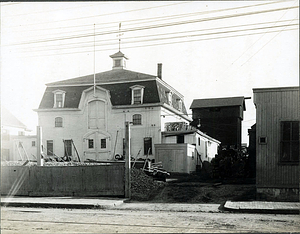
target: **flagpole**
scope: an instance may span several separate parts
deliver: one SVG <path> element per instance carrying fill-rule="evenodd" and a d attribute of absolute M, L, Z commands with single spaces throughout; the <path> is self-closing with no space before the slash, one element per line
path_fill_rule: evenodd
<path fill-rule="evenodd" d="M 93 84 L 94 92 L 94 97 L 96 97 L 96 84 L 95 69 L 95 65 L 96 67 L 95 62 L 95 56 L 96 58 L 95 53 L 96 53 L 95 50 L 95 23 L 94 26 L 94 79 L 93 77 L 94 85 Z"/>

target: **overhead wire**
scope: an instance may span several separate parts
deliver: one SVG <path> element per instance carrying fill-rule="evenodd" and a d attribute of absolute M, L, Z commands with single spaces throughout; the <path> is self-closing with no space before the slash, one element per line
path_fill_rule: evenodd
<path fill-rule="evenodd" d="M 76 20 L 77 21 L 83 19 L 94 18 L 96 17 L 109 16 L 117 14 L 121 14 L 126 13 L 138 11 L 148 10 L 158 8 L 171 6 L 181 4 L 185 4 L 190 2 L 177 2 L 175 3 L 164 5 L 149 7 L 142 8 L 129 10 L 128 11 L 114 12 L 103 14 L 99 15 L 99 14 L 92 16 L 87 16 L 74 18 L 70 19 L 60 20 L 52 20 L 51 23 L 61 23 L 63 22 Z M 45 22 L 39 22 L 41 23 L 28 24 L 26 25 L 34 25 L 45 24 Z M 10 26 L 13 27 L 19 27 L 17 26 Z"/>
<path fill-rule="evenodd" d="M 134 19 L 122 21 L 122 23 L 127 25 L 127 26 L 132 24 L 126 24 L 129 22 L 135 22 L 150 21 L 146 23 L 148 23 L 160 21 L 165 20 L 188 17 L 196 15 L 201 15 L 215 13 L 219 13 L 225 11 L 235 10 L 253 7 L 261 6 L 271 4 L 281 3 L 277 1 L 274 2 L 269 2 L 260 4 L 250 5 L 239 7 L 228 8 L 215 10 L 207 11 L 203 12 L 203 11 L 194 12 L 190 13 L 162 16 L 157 17 L 145 18 Z M 27 31 L 25 32 L 32 31 L 41 31 L 48 30 L 46 31 L 52 30 L 65 29 L 83 27 L 91 27 L 91 24 L 77 25 L 79 24 L 75 25 L 69 25 L 65 27 L 57 27 L 51 28 L 47 27 L 47 28 L 38 29 L 28 30 L 29 29 L 23 30 L 19 30 L 16 32 L 20 32 Z M 115 24 L 119 24 L 120 21 L 116 21 L 112 22 L 111 21 L 109 22 L 101 22 L 101 25 L 105 25 L 109 24 L 110 25 Z M 99 29 L 104 29 L 109 27 L 102 27 Z"/>
<path fill-rule="evenodd" d="M 121 33 L 152 29 L 166 27 L 174 26 L 193 23 L 204 22 L 214 20 L 226 19 L 231 18 L 245 16 L 257 14 L 267 13 L 271 12 L 284 10 L 297 8 L 300 6 L 291 6 L 293 7 L 288 7 L 273 9 L 259 11 L 227 15 L 208 18 L 204 18 L 192 20 L 182 21 L 169 23 L 154 25 L 124 29 L 120 31 Z M 16 43 L 10 44 L 10 46 L 13 45 L 19 45 L 28 44 L 41 43 L 55 41 L 62 40 L 66 40 L 80 38 L 89 37 L 94 36 L 93 33 L 91 33 L 73 36 L 72 36 L 56 38 L 52 38 L 48 39 L 31 41 Z M 95 37 L 96 36 L 102 35 L 113 34 L 118 33 L 118 30 L 114 30 L 110 31 L 105 31 L 100 33 L 96 33 Z"/>
<path fill-rule="evenodd" d="M 200 41 L 212 40 L 217 39 L 231 38 L 235 37 L 259 35 L 259 34 L 266 33 L 264 32 L 260 32 L 256 33 L 251 33 L 239 35 L 235 35 L 218 37 L 201 39 L 187 40 L 183 41 L 169 42 L 162 43 L 141 45 L 127 46 L 123 46 L 123 49 L 135 48 L 144 47 L 158 46 L 174 44 L 191 42 Z M 48 55 L 44 54 L 36 56 L 32 55 L 33 56 L 22 56 L 25 57 L 31 57 L 50 56 L 65 55 L 69 54 L 88 53 L 93 52 L 90 50 L 88 51 L 75 51 L 67 53 L 57 53 Z M 114 48 L 108 49 L 109 48 L 103 49 L 96 49 L 96 52 L 105 51 L 115 50 L 117 49 L 115 46 Z M 279 30 L 271 31 L 266 32 L 268 33 L 272 33 L 280 31 L 288 31 L 295 30 L 298 28 L 296 28 L 292 29 Z"/>
<path fill-rule="evenodd" d="M 124 38 L 122 39 L 123 43 L 123 45 L 126 44 L 139 43 L 152 41 L 167 40 L 177 39 L 182 38 L 193 37 L 206 36 L 222 34 L 229 33 L 234 33 L 248 31 L 261 30 L 277 28 L 282 27 L 288 27 L 300 25 L 297 23 L 294 24 L 289 24 L 273 26 L 260 27 L 258 28 L 242 29 L 227 31 L 216 32 L 199 34 L 187 34 L 179 36 L 166 37 L 156 38 L 141 40 L 125 41 L 129 38 Z M 79 44 L 81 45 L 70 47 L 61 47 L 53 49 L 49 49 L 37 50 L 31 52 L 36 52 L 56 50 L 70 49 L 79 48 L 78 46 L 80 46 L 80 48 L 92 47 L 94 45 L 85 45 Z M 112 42 L 105 43 L 100 44 L 96 44 L 97 47 L 102 46 L 116 45 L 115 44 L 115 42 L 110 41 Z M 192 32 L 194 33 L 196 31 L 188 31 L 184 32 L 178 32 L 175 34 L 180 34 L 188 32 Z M 162 35 L 166 36 L 167 35 L 174 34 L 176 33 L 172 33 L 168 34 L 159 34 L 160 36 Z M 132 37 L 129 39 L 135 39 L 140 38 L 137 36 L 136 37 Z M 139 36 L 141 37 L 145 37 L 149 38 L 150 37 L 144 36 Z M 200 31 L 206 31 L 204 30 L 197 30 Z M 213 29 L 207 29 L 208 31 Z M 235 27 L 239 27 L 237 26 L 232 26 Z M 106 42 L 106 40 L 102 40 L 104 41 Z"/>
<path fill-rule="evenodd" d="M 253 26 L 276 23 L 282 23 L 287 21 L 290 22 L 294 20 L 283 20 L 281 21 L 273 21 L 248 24 L 235 25 L 231 26 L 223 27 L 211 28 L 207 28 L 203 29 L 186 31 L 157 34 L 150 34 L 137 36 L 127 37 L 123 37 L 122 40 L 127 40 L 141 38 L 148 38 L 160 36 L 174 35 L 179 34 L 193 33 L 203 31 L 209 31 L 223 29 L 227 29 L 240 27 Z M 83 47 L 87 47 L 91 46 L 89 44 L 93 43 L 93 41 L 86 41 L 82 42 L 76 42 L 63 44 L 55 45 L 47 45 L 48 49 L 40 50 L 36 50 L 36 48 L 44 48 L 45 46 L 43 45 L 35 46 L 35 48 L 30 48 L 30 50 L 34 49 L 36 51 L 53 50 L 62 49 L 77 48 L 78 46 Z M 98 44 L 100 43 L 98 42 L 107 42 L 108 39 L 103 39 L 101 40 L 97 40 Z M 281 26 L 282 27 L 286 25 L 279 25 L 275 27 L 277 27 Z M 51 49 L 51 47 L 57 47 L 59 48 L 55 48 Z M 298 23 L 296 24 L 292 24 L 294 25 L 298 25 Z M 183 35 L 186 36 L 190 36 L 188 35 Z M 249 29 L 247 30 L 251 30 L 253 29 Z M 298 19 L 293 19 L 296 20 Z M 256 28 L 259 29 L 261 28 Z"/>

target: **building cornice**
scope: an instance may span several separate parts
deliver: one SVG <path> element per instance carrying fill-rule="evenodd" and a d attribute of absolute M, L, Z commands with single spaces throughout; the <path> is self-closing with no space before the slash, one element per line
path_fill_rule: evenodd
<path fill-rule="evenodd" d="M 266 88 L 253 88 L 253 92 L 255 93 L 264 92 L 278 92 L 293 91 L 299 91 L 299 86 L 293 86 L 291 87 L 282 87 Z"/>
<path fill-rule="evenodd" d="M 184 96 L 171 86 L 161 79 L 157 77 L 156 80 L 157 81 L 163 85 L 165 86 L 173 92 L 171 93 L 174 93 L 179 96 L 183 101 L 184 97 Z"/>
<path fill-rule="evenodd" d="M 81 109 L 77 108 L 48 108 L 46 109 L 33 109 L 33 111 L 38 112 L 54 112 L 69 111 L 81 111 Z"/>
<path fill-rule="evenodd" d="M 151 81 L 156 80 L 156 78 L 149 78 L 151 79 L 147 78 L 149 79 L 132 80 L 124 81 L 115 81 L 99 83 L 97 81 L 96 83 L 97 87 L 99 84 L 99 86 L 108 84 L 112 84 L 129 83 L 134 83 L 138 82 Z M 69 86 L 67 87 L 82 86 L 92 86 L 95 84 L 93 83 L 79 83 L 75 84 L 66 84 L 56 85 L 46 84 L 47 87 L 64 87 Z"/>
<path fill-rule="evenodd" d="M 181 112 L 177 110 L 171 106 L 167 104 L 163 103 L 162 105 L 161 103 L 161 106 L 170 111 L 176 115 L 181 117 L 190 122 L 192 121 L 192 117 L 191 119 L 188 115 Z"/>

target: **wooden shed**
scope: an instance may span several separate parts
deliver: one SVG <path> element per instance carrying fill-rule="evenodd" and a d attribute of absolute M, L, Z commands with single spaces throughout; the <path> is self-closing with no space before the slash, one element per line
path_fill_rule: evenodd
<path fill-rule="evenodd" d="M 246 109 L 245 103 L 245 99 L 250 99 L 247 97 L 240 96 L 238 97 L 217 98 L 207 99 L 194 99 L 191 105 L 193 122 L 190 124 L 193 126 L 198 127 L 199 130 L 214 138 L 220 140 L 223 148 L 241 148 L 242 123 L 243 117 L 243 113 Z"/>
<path fill-rule="evenodd" d="M 256 179 L 257 193 L 266 198 L 270 198 L 280 200 L 294 201 L 299 199 L 299 111 L 299 87 L 286 87 L 282 88 L 267 88 L 253 89 L 254 95 L 254 103 L 256 107 L 256 162 Z"/>
<path fill-rule="evenodd" d="M 195 146 L 190 144 L 182 143 L 184 144 L 155 144 L 155 161 L 158 162 L 162 162 L 163 168 L 167 171 L 173 173 L 181 173 L 188 174 L 196 171 L 196 167 L 197 161 L 195 150 Z"/>

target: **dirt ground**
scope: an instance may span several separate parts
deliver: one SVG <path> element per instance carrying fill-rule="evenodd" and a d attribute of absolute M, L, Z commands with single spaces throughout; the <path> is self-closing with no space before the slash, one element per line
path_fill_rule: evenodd
<path fill-rule="evenodd" d="M 173 175 L 167 179 L 167 182 L 155 181 L 152 183 L 148 178 L 141 180 L 144 182 L 142 188 L 138 186 L 137 190 L 133 189 L 132 201 L 143 201 L 159 203 L 213 203 L 220 204 L 228 200 L 235 201 L 250 201 L 256 199 L 255 188 L 255 181 L 252 179 L 238 179 L 216 180 L 203 179 L 196 175 Z M 150 182 L 150 189 L 148 189 L 149 185 L 145 185 L 145 180 L 149 184 Z"/>
<path fill-rule="evenodd" d="M 37 233 L 263 233 L 274 233 L 278 232 L 299 233 L 300 228 L 299 215 L 255 214 L 226 213 L 218 212 L 182 212 L 129 210 L 104 210 L 90 209 L 86 210 L 80 209 L 55 209 L 4 207 L 1 210 L 1 233 L 5 234 L 22 233 L 26 233 L 30 234 Z"/>

